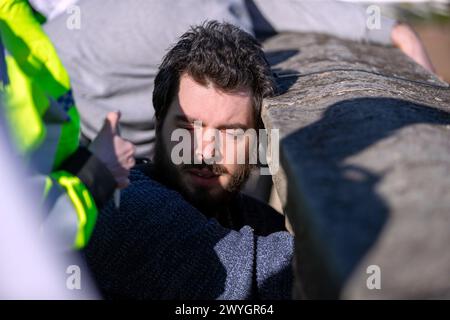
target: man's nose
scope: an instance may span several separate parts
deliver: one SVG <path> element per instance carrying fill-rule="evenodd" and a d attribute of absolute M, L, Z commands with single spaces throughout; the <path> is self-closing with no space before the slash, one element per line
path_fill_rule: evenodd
<path fill-rule="evenodd" d="M 194 155 L 198 161 L 205 162 L 209 164 L 213 162 L 219 161 L 218 157 L 220 157 L 220 135 L 216 129 L 209 128 L 203 129 L 201 134 L 198 134 L 196 138 L 195 151 Z"/>

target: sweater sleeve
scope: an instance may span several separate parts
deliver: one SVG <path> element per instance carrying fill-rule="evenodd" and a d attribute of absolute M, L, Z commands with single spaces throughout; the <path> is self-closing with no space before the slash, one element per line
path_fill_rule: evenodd
<path fill-rule="evenodd" d="M 286 232 L 281 232 L 265 237 L 257 238 L 250 227 L 244 226 L 239 232 L 223 228 L 213 219 L 208 219 L 182 199 L 178 193 L 169 190 L 153 181 L 133 173 L 131 186 L 122 192 L 120 212 L 111 203 L 102 211 L 95 231 L 86 252 L 87 260 L 100 289 L 106 298 L 147 299 L 249 299 L 261 296 L 269 298 L 286 297 L 290 296 L 290 272 L 285 271 L 290 268 L 292 252 L 292 237 Z M 259 287 L 263 290 L 263 295 L 258 294 Z"/>
<path fill-rule="evenodd" d="M 265 0 L 246 0 L 247 5 L 254 27 L 255 34 L 264 34 L 276 32 L 313 32 L 329 34 L 350 40 L 371 42 L 383 44 L 392 44 L 391 37 L 391 32 L 397 21 L 388 18 L 381 15 L 381 8 L 379 12 L 376 7 L 366 8 L 356 4 L 346 3 L 334 0 L 315 1 L 309 0 L 283 0 L 279 1 Z M 377 19 L 376 15 L 380 13 L 379 24 L 371 24 L 372 19 Z"/>

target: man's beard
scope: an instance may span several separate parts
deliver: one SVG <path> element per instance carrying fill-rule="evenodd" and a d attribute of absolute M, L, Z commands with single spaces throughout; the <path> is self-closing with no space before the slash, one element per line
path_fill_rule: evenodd
<path fill-rule="evenodd" d="M 231 203 L 235 198 L 248 178 L 253 167 L 247 164 L 239 165 L 237 171 L 231 177 L 230 181 L 225 188 L 221 190 L 218 194 L 212 195 L 208 188 L 189 186 L 183 181 L 183 177 L 190 169 L 207 169 L 215 175 L 229 174 L 228 170 L 223 165 L 217 164 L 208 164 L 204 163 L 198 164 L 187 164 L 175 165 L 170 158 L 161 137 L 161 132 L 157 132 L 156 137 L 156 141 L 154 155 L 154 162 L 155 172 L 161 182 L 169 187 L 174 189 L 182 194 L 184 198 L 206 215 L 213 216 L 219 212 L 228 209 Z"/>

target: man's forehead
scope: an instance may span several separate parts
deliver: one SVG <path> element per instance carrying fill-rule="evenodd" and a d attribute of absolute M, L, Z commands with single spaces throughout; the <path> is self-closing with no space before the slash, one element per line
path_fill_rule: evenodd
<path fill-rule="evenodd" d="M 205 125 L 218 126 L 223 126 L 231 124 L 239 124 L 243 127 L 251 127 L 253 124 L 253 105 L 252 94 L 250 90 L 235 90 L 231 92 L 225 91 L 217 88 L 211 84 L 204 85 L 197 82 L 188 75 L 184 75 L 180 79 L 179 91 L 174 102 L 174 116 L 181 119 L 183 116 L 189 120 L 201 120 Z"/>

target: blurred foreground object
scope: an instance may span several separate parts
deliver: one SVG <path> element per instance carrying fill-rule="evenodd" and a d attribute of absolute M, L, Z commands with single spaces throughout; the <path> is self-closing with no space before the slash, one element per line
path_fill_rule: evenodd
<path fill-rule="evenodd" d="M 392 35 L 393 43 L 396 46 L 417 63 L 424 67 L 427 70 L 434 73 L 435 70 L 428 55 L 424 46 L 418 36 L 410 26 L 403 24 L 397 24 L 392 31 Z"/>
<path fill-rule="evenodd" d="M 80 126 L 79 116 L 72 97 L 69 78 L 52 44 L 35 18 L 27 1 L 0 1 L 0 26 L 1 38 L 9 54 L 6 58 L 7 74 L 3 73 L 3 90 L 5 97 L 5 115 L 15 143 L 30 168 L 33 182 L 42 192 L 48 214 L 43 221 L 43 232 L 58 232 L 62 248 L 83 248 L 87 244 L 94 228 L 98 211 L 114 192 L 117 175 L 107 165 L 117 166 L 117 149 L 112 148 L 119 144 L 118 139 L 113 140 L 114 136 L 108 136 L 112 143 L 102 149 L 106 152 L 93 153 L 79 146 Z M 133 153 L 133 148 L 130 144 L 119 139 L 122 144 L 127 143 L 129 152 Z M 119 175 L 128 175 L 128 171 L 124 170 Z"/>
<path fill-rule="evenodd" d="M 75 265 L 82 266 L 81 261 L 74 255 L 57 256 L 54 244 L 59 239 L 55 238 L 43 237 L 39 230 L 40 223 L 39 218 L 43 214 L 35 204 L 39 202 L 39 194 L 28 184 L 24 166 L 7 136 L 3 115 L 3 106 L 0 100 L 0 168 L 2 168 L 2 182 L 0 186 L 0 259 L 1 263 L 0 270 L 0 299 L 91 299 L 97 297 L 94 289 L 90 285 L 87 268 L 82 268 L 82 290 L 68 290 L 66 283 L 69 276 L 66 272 L 68 266 Z"/>

